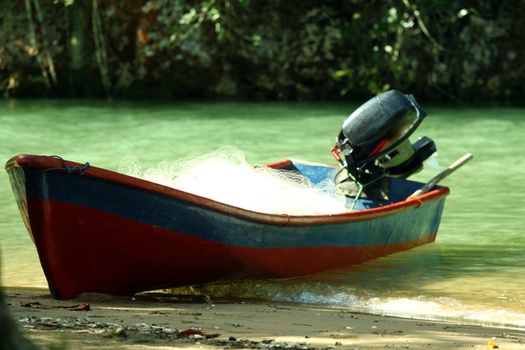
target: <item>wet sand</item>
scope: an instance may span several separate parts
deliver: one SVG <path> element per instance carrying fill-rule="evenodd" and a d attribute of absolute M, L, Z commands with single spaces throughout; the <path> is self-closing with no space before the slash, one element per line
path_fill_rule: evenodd
<path fill-rule="evenodd" d="M 4 288 L 9 310 L 25 336 L 44 349 L 64 344 L 70 349 L 171 349 L 182 348 L 219 349 L 229 348 L 240 349 L 377 349 L 381 348 L 402 349 L 525 349 L 525 331 L 509 329 L 464 325 L 450 322 L 396 318 L 354 313 L 341 309 L 319 306 L 275 303 L 271 302 L 212 300 L 204 296 L 168 296 L 156 294 L 138 295 L 134 297 L 116 297 L 104 295 L 84 295 L 74 300 L 62 301 L 53 299 L 46 289 Z"/>

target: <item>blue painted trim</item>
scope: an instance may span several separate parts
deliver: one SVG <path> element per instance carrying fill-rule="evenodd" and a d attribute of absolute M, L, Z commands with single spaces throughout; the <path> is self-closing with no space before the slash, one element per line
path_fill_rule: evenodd
<path fill-rule="evenodd" d="M 414 240 L 431 233 L 436 233 L 444 203 L 444 197 L 419 208 L 369 220 L 346 223 L 302 226 L 286 226 L 282 227 L 244 219 L 198 206 L 192 203 L 173 197 L 129 187 L 87 176 L 74 175 L 59 171 L 48 171 L 31 168 L 24 168 L 28 196 L 42 200 L 58 201 L 91 208 L 150 225 L 160 227 L 172 231 L 184 233 L 216 242 L 241 246 L 265 248 L 302 247 L 346 247 L 350 246 L 365 247 L 397 243 Z"/>

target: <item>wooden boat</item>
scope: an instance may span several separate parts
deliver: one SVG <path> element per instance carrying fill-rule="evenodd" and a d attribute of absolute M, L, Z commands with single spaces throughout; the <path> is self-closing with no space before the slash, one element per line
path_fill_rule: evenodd
<path fill-rule="evenodd" d="M 389 203 L 360 199 L 356 211 L 329 215 L 294 216 L 259 213 L 232 206 L 154 183 L 95 167 L 63 160 L 57 157 L 20 155 L 8 160 L 6 167 L 22 217 L 35 245 L 52 294 L 56 298 L 71 298 L 83 292 L 94 292 L 122 295 L 161 288 L 200 284 L 223 279 L 258 278 L 276 278 L 310 274 L 346 267 L 434 241 L 438 228 L 448 187 L 437 187 L 425 194 L 406 200 L 422 184 L 405 180 L 393 180 Z M 335 176 L 337 168 L 295 160 L 284 160 L 267 166 L 301 173 L 316 183 Z"/>

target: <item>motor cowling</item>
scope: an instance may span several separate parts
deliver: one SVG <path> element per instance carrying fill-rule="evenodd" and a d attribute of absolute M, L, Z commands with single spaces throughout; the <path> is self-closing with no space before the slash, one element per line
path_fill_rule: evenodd
<path fill-rule="evenodd" d="M 427 137 L 422 137 L 413 144 L 408 139 L 424 119 L 426 114 L 411 95 L 406 95 L 396 90 L 390 90 L 371 99 L 358 108 L 345 120 L 336 140 L 335 151 L 342 153 L 343 158 L 339 158 L 340 162 L 346 170 L 348 179 L 364 189 L 365 194 L 369 197 L 378 197 L 383 198 L 388 195 L 386 192 L 388 177 L 406 178 L 421 169 L 425 160 L 437 151 L 434 142 Z"/>

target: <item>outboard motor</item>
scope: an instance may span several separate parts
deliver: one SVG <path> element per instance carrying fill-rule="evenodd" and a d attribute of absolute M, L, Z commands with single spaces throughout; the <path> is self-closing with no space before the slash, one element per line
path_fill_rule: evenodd
<path fill-rule="evenodd" d="M 390 90 L 371 99 L 357 109 L 346 119 L 338 136 L 336 144 L 332 151 L 333 156 L 339 161 L 343 168 L 336 178 L 337 187 L 346 195 L 356 197 L 362 196 L 372 199 L 388 199 L 391 178 L 406 178 L 422 169 L 424 161 L 437 151 L 434 142 L 426 137 L 422 137 L 412 144 L 408 139 L 422 121 L 426 114 L 411 95 L 407 95 L 395 90 Z"/>

